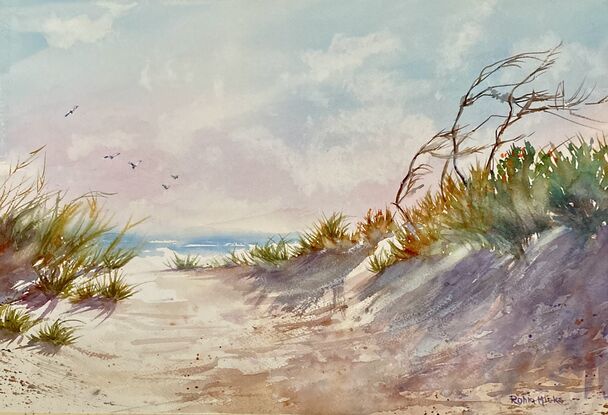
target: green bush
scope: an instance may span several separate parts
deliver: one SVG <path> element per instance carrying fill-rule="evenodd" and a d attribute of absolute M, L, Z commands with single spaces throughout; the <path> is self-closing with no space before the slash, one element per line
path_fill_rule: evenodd
<path fill-rule="evenodd" d="M 383 239 L 393 234 L 396 229 L 396 224 L 393 213 L 387 208 L 383 210 L 377 210 L 369 209 L 364 218 L 356 224 L 355 238 L 360 241 L 365 243 L 373 248 Z"/>
<path fill-rule="evenodd" d="M 608 145 L 604 142 L 599 142 L 596 147 L 582 141 L 577 145 L 569 143 L 566 152 L 552 150 L 540 153 L 540 161 L 538 167 L 539 174 L 547 181 L 549 208 L 554 215 L 554 221 L 587 234 L 595 232 L 608 217 Z"/>
<path fill-rule="evenodd" d="M 355 238 L 349 231 L 349 224 L 346 217 L 343 213 L 337 212 L 328 217 L 323 217 L 309 230 L 300 234 L 298 246 L 294 255 L 298 256 L 327 249 L 347 249 L 353 246 L 355 242 Z"/>
<path fill-rule="evenodd" d="M 466 182 L 458 181 L 451 177 L 446 178 L 439 193 L 434 194 L 428 193 L 412 208 L 406 210 L 404 223 L 395 231 L 395 242 L 390 243 L 392 255 L 398 260 L 449 249 L 455 245 L 466 245 L 485 248 L 520 256 L 532 237 L 554 226 L 564 225 L 584 235 L 593 233 L 608 220 L 608 147 L 604 141 L 595 146 L 582 141 L 578 144 L 569 142 L 566 153 L 555 149 L 537 152 L 529 142 L 522 147 L 513 146 L 500 157 L 494 170 L 489 172 L 477 164 L 470 169 Z"/>
<path fill-rule="evenodd" d="M 119 271 L 112 271 L 103 277 L 96 287 L 96 294 L 103 299 L 111 300 L 115 302 L 123 300 L 128 298 L 135 294 L 134 288 L 125 282 L 124 277 Z"/>
<path fill-rule="evenodd" d="M 45 293 L 50 296 L 69 296 L 77 285 L 93 279 L 107 271 L 121 268 L 136 256 L 138 251 L 137 247 L 127 248 L 119 247 L 127 231 L 138 224 L 129 222 L 115 235 L 107 245 L 102 241 L 114 232 L 115 227 L 111 223 L 111 218 L 98 206 L 99 194 L 88 194 L 72 200 L 66 200 L 65 193 L 46 190 L 44 170 L 32 176 L 30 170 L 42 148 L 30 153 L 28 158 L 12 167 L 0 185 L 0 250 L 9 249 L 26 252 L 30 263 L 38 277 L 36 284 Z"/>
<path fill-rule="evenodd" d="M 8 305 L 2 305 L 0 308 L 0 330 L 4 330 L 14 334 L 23 334 L 36 324 L 38 321 L 32 318 L 31 315 L 24 310 L 17 309 Z"/>
<path fill-rule="evenodd" d="M 255 264 L 265 266 L 265 265 L 278 266 L 294 256 L 294 251 L 285 238 L 280 237 L 276 243 L 272 237 L 265 243 L 261 245 L 257 244 L 248 251 L 248 255 Z"/>
<path fill-rule="evenodd" d="M 383 249 L 378 253 L 372 254 L 369 258 L 368 270 L 376 274 L 383 271 L 395 263 L 396 259 L 392 252 Z"/>
<path fill-rule="evenodd" d="M 30 339 L 34 342 L 43 342 L 51 344 L 55 346 L 64 346 L 73 344 L 78 339 L 75 335 L 75 328 L 69 326 L 63 321 L 57 319 L 54 323 L 45 325 L 44 327 L 40 328 L 36 334 L 31 336 Z"/>
<path fill-rule="evenodd" d="M 286 261 L 294 257 L 297 252 L 297 248 L 292 247 L 289 242 L 283 237 L 279 235 L 278 240 L 270 237 L 264 244 L 256 244 L 249 249 L 240 251 L 234 250 L 225 257 L 223 264 L 219 262 L 219 266 L 225 265 L 226 263 L 238 266 L 278 267 Z"/>

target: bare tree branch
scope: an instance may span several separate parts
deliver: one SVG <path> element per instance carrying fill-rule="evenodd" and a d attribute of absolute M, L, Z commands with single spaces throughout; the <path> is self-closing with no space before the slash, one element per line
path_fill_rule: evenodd
<path fill-rule="evenodd" d="M 544 51 L 520 53 L 484 66 L 460 100 L 457 113 L 449 129 L 440 131 L 423 144 L 411 159 L 407 172 L 400 184 L 393 204 L 397 207 L 407 221 L 412 222 L 402 205 L 403 201 L 421 187 L 419 183 L 423 176 L 431 172 L 430 164 L 420 162 L 420 158 L 425 155 L 441 160 L 445 160 L 439 182 L 441 187 L 450 173 L 449 165 L 462 183 L 466 184 L 466 178 L 458 166 L 458 158 L 489 150 L 489 154 L 484 165 L 489 174 L 492 170 L 495 156 L 501 146 L 530 137 L 533 133 L 517 135 L 511 138 L 506 137 L 512 126 L 530 115 L 544 113 L 583 127 L 601 130 L 591 124 L 603 122 L 577 112 L 586 106 L 608 103 L 608 95 L 592 102 L 591 97 L 595 91 L 595 87 L 586 90 L 584 81 L 580 83 L 571 95 L 567 95 L 564 81 L 559 82 L 553 92 L 533 87 L 534 83 L 548 72 L 556 62 L 559 55 L 560 44 L 555 47 Z M 505 106 L 504 112 L 493 113 L 485 117 L 480 123 L 472 125 L 461 125 L 461 120 L 468 108 L 485 99 L 494 99 Z M 492 140 L 487 144 L 466 145 L 473 135 L 491 121 L 499 121 L 495 128 Z M 506 71 L 516 71 L 525 71 L 518 80 L 507 82 L 491 82 L 492 78 Z"/>

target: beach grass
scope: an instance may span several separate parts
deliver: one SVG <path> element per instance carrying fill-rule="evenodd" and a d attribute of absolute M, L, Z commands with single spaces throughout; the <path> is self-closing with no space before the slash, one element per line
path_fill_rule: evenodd
<path fill-rule="evenodd" d="M 377 210 L 369 209 L 363 219 L 357 222 L 354 236 L 358 240 L 373 248 L 377 246 L 378 242 L 392 235 L 397 228 L 397 224 L 394 215 L 390 209 L 386 208 L 384 210 L 380 209 Z"/>
<path fill-rule="evenodd" d="M 81 284 L 80 284 L 73 289 L 70 295 L 69 300 L 73 303 L 77 303 L 81 302 L 95 298 L 98 293 L 98 284 L 94 281 L 87 281 Z"/>
<path fill-rule="evenodd" d="M 295 256 L 305 255 L 310 253 L 329 249 L 334 250 L 343 250 L 352 247 L 356 242 L 354 235 L 349 231 L 350 225 L 345 214 L 339 212 L 335 212 L 328 217 L 324 216 L 320 219 L 308 230 L 300 234 L 297 248 L 295 252 Z"/>
<path fill-rule="evenodd" d="M 256 264 L 252 257 L 250 255 L 248 250 L 239 250 L 233 249 L 226 257 L 226 265 L 247 266 L 252 266 Z"/>
<path fill-rule="evenodd" d="M 73 344 L 77 340 L 77 336 L 75 336 L 76 329 L 67 325 L 65 321 L 58 319 L 51 324 L 48 323 L 39 329 L 36 334 L 30 336 L 31 341 L 36 342 L 42 342 L 50 344 L 54 346 L 65 346 Z"/>
<path fill-rule="evenodd" d="M 32 172 L 42 148 L 31 152 L 27 158 L 10 167 L 0 186 L 0 250 L 9 249 L 26 253 L 27 260 L 37 276 L 36 286 L 49 297 L 68 297 L 78 285 L 94 279 L 108 271 L 122 268 L 137 255 L 139 248 L 120 246 L 126 233 L 140 222 L 129 222 L 116 233 L 110 217 L 98 202 L 106 195 L 98 193 L 89 193 L 73 199 L 68 199 L 63 191 L 47 191 L 44 165 L 36 173 Z M 109 237 L 110 243 L 103 243 Z"/>
<path fill-rule="evenodd" d="M 279 235 L 278 240 L 271 238 L 264 244 L 256 244 L 248 251 L 248 255 L 255 264 L 263 266 L 265 265 L 278 266 L 294 256 L 294 250 L 287 240 Z"/>
<path fill-rule="evenodd" d="M 429 191 L 409 207 L 403 208 L 400 217 L 387 208 L 383 210 L 371 210 L 356 224 L 353 232 L 345 214 L 337 211 L 328 217 L 324 216 L 306 231 L 301 233 L 295 244 L 290 244 L 282 237 L 271 239 L 248 250 L 232 252 L 215 265 L 260 266 L 277 266 L 292 258 L 326 250 L 344 251 L 359 243 L 374 249 L 381 240 L 388 238 L 388 249 L 369 255 L 368 269 L 375 273 L 381 272 L 396 262 L 423 255 L 448 254 L 457 247 L 467 246 L 473 249 L 485 248 L 499 253 L 521 257 L 533 237 L 555 226 L 565 226 L 585 236 L 592 235 L 608 221 L 608 146 L 604 138 L 586 141 L 580 136 L 577 142 L 569 141 L 560 146 L 537 150 L 528 141 L 522 146 L 513 145 L 499 156 L 494 168 L 490 170 L 479 164 L 469 166 L 465 182 L 447 174 L 437 192 Z"/>
<path fill-rule="evenodd" d="M 390 250 L 381 249 L 380 252 L 370 255 L 368 264 L 367 268 L 371 273 L 377 274 L 382 272 L 396 262 L 396 258 L 395 257 Z"/>
<path fill-rule="evenodd" d="M 256 244 L 246 250 L 234 250 L 226 256 L 223 263 L 231 265 L 242 266 L 277 267 L 297 255 L 296 250 L 291 242 L 281 235 L 269 238 L 266 242 L 260 244 Z"/>
<path fill-rule="evenodd" d="M 15 308 L 9 305 L 2 305 L 0 308 L 0 329 L 17 335 L 25 333 L 31 328 L 38 323 L 38 320 L 34 319 L 27 311 Z"/>
<path fill-rule="evenodd" d="M 187 270 L 191 270 L 196 269 L 201 267 L 201 260 L 200 256 L 190 254 L 183 256 L 178 255 L 177 253 L 173 252 L 173 256 L 168 259 L 165 263 L 167 267 L 173 270 L 180 270 L 178 271 Z"/>
<path fill-rule="evenodd" d="M 119 271 L 115 270 L 109 272 L 103 276 L 96 286 L 96 295 L 103 299 L 110 300 L 116 302 L 127 299 L 135 294 L 135 289 L 125 281 L 124 275 Z"/>
<path fill-rule="evenodd" d="M 550 228 L 557 226 L 565 226 L 583 235 L 591 235 L 608 220 L 608 146 L 604 140 L 587 142 L 579 138 L 579 142 L 568 142 L 565 148 L 553 147 L 548 150 L 537 151 L 529 142 L 520 147 L 514 145 L 500 157 L 494 170 L 490 171 L 479 165 L 470 166 L 466 183 L 447 176 L 440 190 L 434 193 L 427 192 L 413 207 L 406 209 L 406 218 L 395 232 L 395 241 L 389 242 L 392 255 L 399 260 L 404 260 L 415 256 L 449 251 L 451 247 L 465 245 L 475 248 L 483 248 L 520 257 L 533 237 Z"/>

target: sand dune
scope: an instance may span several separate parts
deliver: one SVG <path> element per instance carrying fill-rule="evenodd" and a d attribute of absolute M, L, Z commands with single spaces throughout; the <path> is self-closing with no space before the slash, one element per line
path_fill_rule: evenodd
<path fill-rule="evenodd" d="M 163 272 L 161 257 L 138 258 L 130 265 L 128 276 L 140 289 L 134 297 L 113 307 L 73 306 L 64 302 L 47 303 L 36 312 L 76 320 L 81 337 L 76 345 L 56 351 L 30 347 L 23 339 L 3 345 L 0 411 L 179 413 L 398 413 L 415 414 L 510 413 L 591 413 L 606 409 L 603 386 L 607 380 L 605 357 L 608 297 L 604 287 L 608 241 L 605 231 L 591 244 L 584 244 L 560 229 L 531 246 L 525 262 L 499 260 L 493 253 L 460 251 L 449 257 L 400 263 L 378 277 L 365 270 L 366 250 L 360 249 L 344 254 L 323 253 L 295 260 L 279 271 L 236 268 L 191 272 Z"/>

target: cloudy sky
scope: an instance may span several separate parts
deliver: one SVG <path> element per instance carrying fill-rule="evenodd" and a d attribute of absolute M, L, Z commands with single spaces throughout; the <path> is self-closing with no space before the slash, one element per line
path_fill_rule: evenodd
<path fill-rule="evenodd" d="M 49 184 L 76 194 L 92 190 L 117 193 L 106 202 L 119 218 L 152 216 L 145 226 L 150 231 L 185 231 L 207 226 L 226 229 L 243 218 L 262 216 L 257 223 L 249 221 L 253 230 L 284 231 L 301 226 L 303 218 L 339 209 L 358 216 L 370 207 L 382 207 L 390 202 L 409 159 L 416 147 L 437 130 L 446 127 L 467 84 L 482 66 L 512 53 L 546 48 L 564 42 L 561 58 L 549 80 L 586 81 L 602 92 L 608 93 L 607 1 L 508 1 L 318 1 L 314 0 L 270 1 L 62 1 L 4 0 L 0 9 L 2 53 L 0 60 L 0 155 L 5 163 L 41 145 L 46 145 Z M 561 139 L 572 128 L 560 125 L 547 132 Z M 63 114 L 75 104 L 81 105 L 74 115 L 66 118 Z M 120 152 L 121 156 L 111 161 L 102 159 L 104 154 Z M 145 160 L 132 172 L 127 160 Z M 180 174 L 176 182 L 168 175 Z M 172 186 L 164 192 L 161 183 Z"/>

